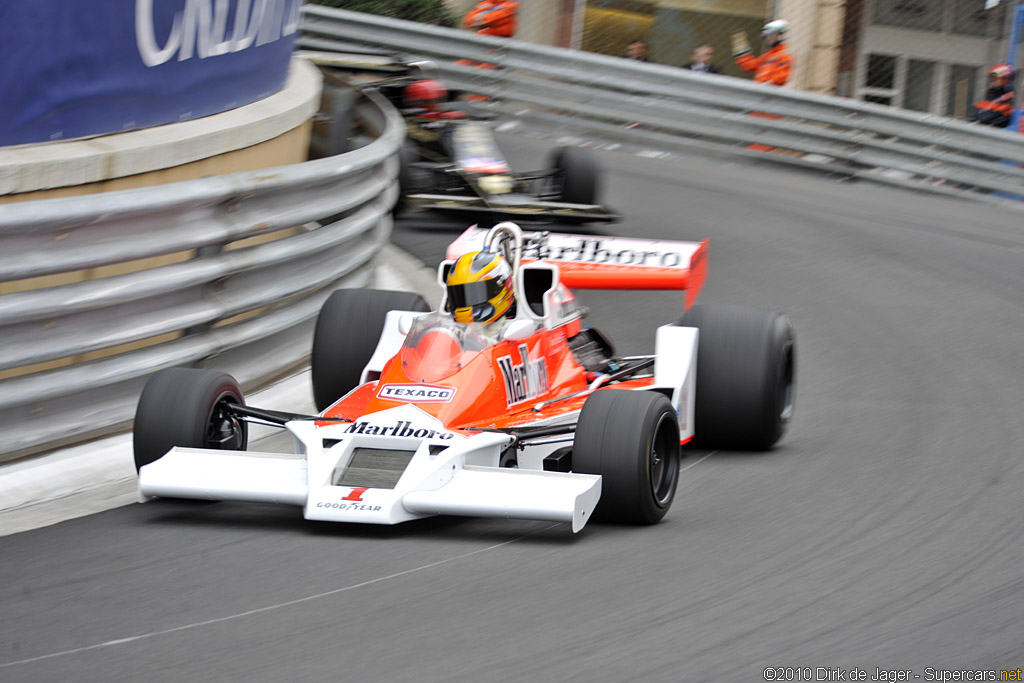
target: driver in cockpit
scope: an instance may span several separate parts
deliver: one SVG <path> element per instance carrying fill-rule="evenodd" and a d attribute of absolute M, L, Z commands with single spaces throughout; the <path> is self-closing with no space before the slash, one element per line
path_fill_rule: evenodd
<path fill-rule="evenodd" d="M 448 309 L 456 322 L 491 324 L 515 317 L 515 298 L 512 267 L 498 251 L 482 250 L 467 253 L 459 257 L 450 268 L 446 280 Z"/>

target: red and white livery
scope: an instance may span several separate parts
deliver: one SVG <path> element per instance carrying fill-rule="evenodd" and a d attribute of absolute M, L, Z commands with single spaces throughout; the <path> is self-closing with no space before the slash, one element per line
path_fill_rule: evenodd
<path fill-rule="evenodd" d="M 317 322 L 312 359 L 313 388 L 319 415 L 299 415 L 247 407 L 235 381 L 225 373 L 177 368 L 159 372 L 149 380 L 138 407 L 134 434 L 140 498 L 174 497 L 271 502 L 300 506 L 306 519 L 388 525 L 436 514 L 563 521 L 578 531 L 596 514 L 611 520 L 645 524 L 659 521 L 671 506 L 678 483 L 681 445 L 695 437 L 706 447 L 768 448 L 780 438 L 792 415 L 795 356 L 792 326 L 780 313 L 729 306 L 693 306 L 707 273 L 707 243 L 523 232 L 514 223 L 502 223 L 487 231 L 472 227 L 451 244 L 438 273 L 440 285 L 456 257 L 483 247 L 503 250 L 512 265 L 516 299 L 514 317 L 487 325 L 455 323 L 443 302 L 433 311 L 416 294 L 367 290 L 338 290 L 325 302 Z M 653 355 L 619 357 L 604 334 L 584 324 L 586 313 L 572 289 L 685 289 L 678 319 L 653 330 Z M 249 421 L 279 425 L 294 434 L 298 456 L 245 452 Z"/>

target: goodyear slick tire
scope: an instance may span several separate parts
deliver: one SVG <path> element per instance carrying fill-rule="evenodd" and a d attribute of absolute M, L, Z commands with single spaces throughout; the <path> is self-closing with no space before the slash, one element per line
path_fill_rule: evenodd
<path fill-rule="evenodd" d="M 393 310 L 426 311 L 430 310 L 422 296 L 409 292 L 378 290 L 343 289 L 333 292 L 323 305 L 317 319 L 313 342 L 311 361 L 311 372 L 314 400 L 318 411 L 322 411 L 357 386 L 363 369 L 375 350 L 388 312 Z"/>
<path fill-rule="evenodd" d="M 679 324 L 699 328 L 694 445 L 701 448 L 724 448 L 740 450 L 765 450 L 773 446 L 785 433 L 795 405 L 795 337 L 791 320 L 779 313 L 763 309 L 722 305 L 696 305 L 686 312 Z"/>
<path fill-rule="evenodd" d="M 560 180 L 561 186 L 559 201 L 569 203 L 593 205 L 597 203 L 598 189 L 598 171 L 597 164 L 590 150 L 582 148 L 570 147 L 560 147 L 553 153 L 553 166 L 556 178 Z"/>
<path fill-rule="evenodd" d="M 229 374 L 212 370 L 185 368 L 170 368 L 154 373 L 148 380 L 141 394 L 134 419 L 133 430 L 134 459 L 137 470 L 161 457 L 173 447 L 212 448 L 227 450 L 245 450 L 247 443 L 247 422 L 234 417 L 225 409 L 228 403 L 244 405 L 244 397 L 236 380 Z"/>
<path fill-rule="evenodd" d="M 605 389 L 598 391 L 588 397 L 581 411 L 575 434 L 572 455 L 572 470 L 579 473 L 600 474 L 602 478 L 602 491 L 595 517 L 615 523 L 652 524 L 661 520 L 671 505 L 678 484 L 681 453 L 677 416 L 668 398 L 656 392 Z"/>

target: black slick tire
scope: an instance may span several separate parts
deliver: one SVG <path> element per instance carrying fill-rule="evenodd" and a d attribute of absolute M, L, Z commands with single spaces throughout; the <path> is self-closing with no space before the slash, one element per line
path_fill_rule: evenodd
<path fill-rule="evenodd" d="M 598 171 L 597 164 L 590 150 L 576 147 L 560 147 L 554 151 L 552 164 L 556 181 L 560 186 L 559 202 L 591 205 L 596 204 L 598 195 Z"/>
<path fill-rule="evenodd" d="M 317 319 L 312 347 L 311 372 L 314 400 L 318 411 L 324 410 L 358 385 L 363 368 L 373 355 L 383 329 L 387 313 L 393 310 L 401 310 L 427 312 L 429 308 L 422 296 L 409 292 L 378 290 L 344 289 L 333 292 L 323 305 Z"/>
<path fill-rule="evenodd" d="M 595 513 L 596 518 L 609 522 L 635 524 L 652 524 L 661 520 L 671 505 L 678 483 L 681 454 L 677 416 L 668 398 L 658 392 L 612 390 L 599 390 L 588 397 L 581 411 L 575 434 L 572 455 L 572 471 L 580 473 L 600 474 L 602 478 L 602 494 Z"/>
<path fill-rule="evenodd" d="M 161 457 L 174 446 L 244 451 L 247 444 L 247 423 L 231 414 L 227 404 L 244 405 L 244 398 L 238 383 L 227 373 L 212 370 L 185 368 L 169 368 L 154 373 L 147 382 L 139 399 L 133 425 L 134 460 L 137 470 Z"/>
<path fill-rule="evenodd" d="M 679 324 L 699 328 L 694 445 L 701 448 L 724 448 L 740 450 L 765 450 L 773 446 L 784 434 L 793 414 L 795 402 L 795 337 L 792 324 L 786 316 L 770 310 L 728 305 L 694 305 L 683 317 Z"/>
<path fill-rule="evenodd" d="M 414 186 L 415 182 L 412 165 L 419 156 L 412 141 L 406 139 L 399 150 L 398 158 L 399 166 L 397 178 L 398 186 L 397 196 L 392 209 L 392 215 L 397 216 L 408 210 L 408 203 L 406 196 L 414 192 Z"/>

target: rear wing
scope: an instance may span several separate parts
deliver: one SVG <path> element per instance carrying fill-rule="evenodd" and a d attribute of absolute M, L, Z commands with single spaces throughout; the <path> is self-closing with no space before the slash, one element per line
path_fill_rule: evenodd
<path fill-rule="evenodd" d="M 542 261 L 558 266 L 560 282 L 571 289 L 644 290 L 686 290 L 685 308 L 689 309 L 695 301 L 706 279 L 708 241 L 694 242 L 668 241 L 572 234 L 524 231 L 523 263 Z M 487 230 L 475 227 L 468 229 L 447 247 L 446 258 L 453 260 L 466 253 L 482 249 Z"/>

